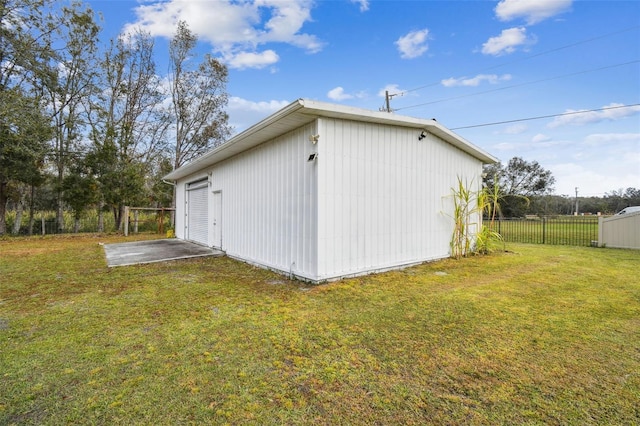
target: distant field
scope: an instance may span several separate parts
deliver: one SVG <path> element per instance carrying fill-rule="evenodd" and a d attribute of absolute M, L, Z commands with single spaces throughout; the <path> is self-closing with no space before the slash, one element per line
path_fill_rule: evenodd
<path fill-rule="evenodd" d="M 445 260 L 387 273 L 351 279 L 314 287 L 226 258 L 210 258 L 108 269 L 100 243 L 124 242 L 124 237 L 86 235 L 0 239 L 0 425 L 121 424 L 125 425 L 226 424 L 292 424 L 331 425 L 335 424 L 624 425 L 640 424 L 640 282 L 637 277 L 640 251 L 507 243 L 508 252 L 459 260 Z"/>

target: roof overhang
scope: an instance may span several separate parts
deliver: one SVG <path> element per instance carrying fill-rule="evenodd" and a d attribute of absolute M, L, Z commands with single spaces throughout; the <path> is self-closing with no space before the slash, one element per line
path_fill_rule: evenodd
<path fill-rule="evenodd" d="M 304 99 L 298 99 L 272 115 L 234 136 L 225 143 L 166 175 L 163 179 L 168 180 L 177 180 L 236 155 L 322 117 L 400 126 L 424 130 L 438 137 L 474 157 L 486 164 L 497 163 L 498 159 L 435 121 L 403 116 L 392 113 L 374 111 L 335 104 L 327 103 Z"/>

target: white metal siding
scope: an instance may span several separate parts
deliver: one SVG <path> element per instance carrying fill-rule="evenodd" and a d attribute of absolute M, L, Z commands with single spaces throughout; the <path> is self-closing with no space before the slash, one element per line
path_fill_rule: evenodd
<path fill-rule="evenodd" d="M 222 191 L 224 199 L 222 206 L 222 247 L 228 255 L 313 280 L 316 273 L 317 247 L 316 162 L 307 162 L 308 155 L 315 150 L 308 137 L 316 132 L 315 124 L 309 124 L 215 165 L 212 171 L 212 191 Z"/>
<path fill-rule="evenodd" d="M 449 256 L 449 244 L 453 229 L 451 192 L 459 177 L 479 187 L 481 183 L 482 163 L 475 158 L 433 135 L 418 141 L 419 130 L 385 124 L 363 123 L 334 118 L 321 118 L 314 122 L 220 162 L 178 183 L 177 206 L 186 199 L 185 183 L 211 173 L 209 192 L 221 191 L 223 198 L 221 216 L 222 248 L 228 255 L 305 278 L 318 281 L 385 269 Z M 320 134 L 317 146 L 310 143 L 309 135 Z M 308 163 L 307 158 L 314 151 L 320 153 L 316 161 Z M 209 229 L 209 240 L 214 241 L 213 230 Z"/>
<path fill-rule="evenodd" d="M 456 184 L 458 176 L 474 185 L 480 186 L 482 166 L 480 161 L 432 135 L 418 141 L 419 130 L 401 127 L 324 118 L 319 120 L 318 196 L 319 200 L 318 227 L 318 280 L 383 269 L 448 256 L 450 239 L 453 231 L 453 222 L 450 217 L 452 208 L 451 190 Z"/>
<path fill-rule="evenodd" d="M 222 191 L 217 191 L 212 193 L 212 205 L 213 207 L 211 216 L 212 218 L 212 236 L 211 243 L 212 241 L 212 246 L 220 249 L 222 246 L 222 226 L 223 222 L 222 211 Z"/>
<path fill-rule="evenodd" d="M 599 217 L 599 245 L 602 246 L 619 248 L 640 249 L 640 212 L 626 214 L 613 216 L 608 218 Z"/>

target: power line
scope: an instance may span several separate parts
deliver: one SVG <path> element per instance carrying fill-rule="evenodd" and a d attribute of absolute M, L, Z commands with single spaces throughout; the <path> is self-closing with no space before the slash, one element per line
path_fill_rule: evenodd
<path fill-rule="evenodd" d="M 414 108 L 457 99 L 485 94 L 534 84 L 573 76 L 593 72 L 619 67 L 640 62 L 640 58 L 632 61 L 587 70 L 579 71 L 572 73 L 522 83 L 509 86 L 506 86 L 484 91 L 451 97 L 423 103 L 400 108 L 393 109 L 393 111 L 397 111 Z"/>
<path fill-rule="evenodd" d="M 547 54 L 556 52 L 583 44 L 629 31 L 640 28 L 640 24 L 620 30 L 572 43 L 535 54 L 534 54 L 510 61 L 478 70 L 474 73 L 478 73 L 498 68 L 542 56 Z M 439 85 L 442 81 L 438 81 L 400 92 L 392 95 L 404 96 L 404 94 Z"/>
<path fill-rule="evenodd" d="M 540 116 L 532 117 L 495 122 L 451 128 L 450 130 L 456 130 L 474 128 L 498 125 L 504 124 L 508 124 L 518 122 L 535 120 L 565 116 L 579 114 L 609 110 L 634 107 L 640 106 L 640 102 L 635 104 L 625 105 L 618 106 L 606 107 L 595 109 L 576 111 Z"/>

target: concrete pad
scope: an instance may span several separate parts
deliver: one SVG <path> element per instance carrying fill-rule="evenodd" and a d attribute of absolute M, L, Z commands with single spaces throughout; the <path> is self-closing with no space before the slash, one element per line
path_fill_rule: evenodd
<path fill-rule="evenodd" d="M 104 245 L 107 263 L 109 267 L 120 266 L 159 262 L 197 257 L 214 256 L 223 256 L 224 252 L 183 240 L 175 239 L 161 239 L 156 240 L 109 244 Z"/>

